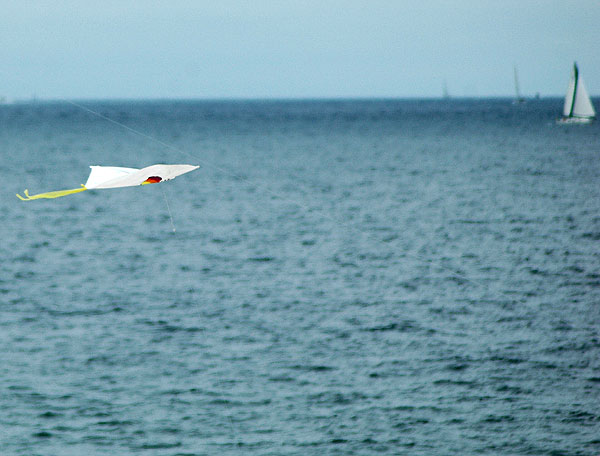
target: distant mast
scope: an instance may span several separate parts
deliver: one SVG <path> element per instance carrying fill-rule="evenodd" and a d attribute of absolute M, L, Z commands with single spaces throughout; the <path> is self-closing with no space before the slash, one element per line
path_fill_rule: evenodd
<path fill-rule="evenodd" d="M 445 81 L 444 80 L 443 89 L 443 99 L 447 100 L 451 98 L 450 97 L 448 90 L 447 82 Z"/>
<path fill-rule="evenodd" d="M 517 68 L 518 67 L 514 66 L 514 74 L 515 94 L 515 98 L 513 103 L 516 104 L 524 103 L 525 99 L 521 96 L 520 91 L 518 77 Z"/>
<path fill-rule="evenodd" d="M 595 117 L 595 111 L 582 79 L 579 74 L 579 71 L 576 63 L 574 63 L 572 72 L 564 102 L 563 111 L 563 117 L 560 123 L 590 123 Z"/>

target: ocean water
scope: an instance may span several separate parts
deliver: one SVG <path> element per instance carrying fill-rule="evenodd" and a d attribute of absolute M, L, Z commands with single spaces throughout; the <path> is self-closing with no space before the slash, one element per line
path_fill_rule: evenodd
<path fill-rule="evenodd" d="M 107 102 L 43 103 L 0 105 L 0 140 L 2 159 L 0 302 L 0 447 L 2 455 L 457 455 L 600 455 L 600 123 L 584 126 L 560 126 L 555 123 L 563 101 L 545 98 L 514 107 L 509 100 L 488 100 L 208 101 Z M 92 191 L 53 200 L 20 201 L 13 195 L 27 188 L 32 193 L 76 187 L 87 179 L 89 164 L 141 167 L 156 163 L 198 163 L 200 169 L 170 182 L 136 188 Z"/>

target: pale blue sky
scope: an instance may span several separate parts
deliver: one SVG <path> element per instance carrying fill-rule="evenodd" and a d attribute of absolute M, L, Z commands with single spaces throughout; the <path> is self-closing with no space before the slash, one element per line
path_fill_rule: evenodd
<path fill-rule="evenodd" d="M 0 95 L 13 99 L 35 96 L 45 98 L 223 98 L 372 97 L 440 97 L 445 80 L 452 96 L 512 96 L 514 92 L 513 67 L 518 67 L 521 90 L 524 94 L 562 95 L 566 89 L 572 62 L 576 59 L 590 93 L 600 94 L 600 0 L 395 0 L 312 0 L 196 1 L 188 0 L 142 1 L 30 0 L 16 1 L 0 0 Z"/>

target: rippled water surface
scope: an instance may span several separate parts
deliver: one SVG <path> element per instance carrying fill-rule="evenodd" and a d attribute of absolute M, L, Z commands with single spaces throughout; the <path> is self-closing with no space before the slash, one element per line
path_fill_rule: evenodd
<path fill-rule="evenodd" d="M 600 126 L 557 126 L 554 121 L 561 108 L 561 100 L 540 100 L 513 107 L 508 100 L 436 101 L 125 102 L 80 103 L 103 117 L 67 103 L 0 105 L 0 139 L 2 160 L 0 307 L 0 446 L 3 455 L 373 455 L 377 454 L 444 455 L 599 455 L 600 447 Z M 13 195 L 27 188 L 33 193 L 75 187 L 86 181 L 89 164 L 141 167 L 156 163 L 191 163 L 202 167 L 171 182 L 137 188 L 85 192 L 60 199 L 21 202 Z"/>

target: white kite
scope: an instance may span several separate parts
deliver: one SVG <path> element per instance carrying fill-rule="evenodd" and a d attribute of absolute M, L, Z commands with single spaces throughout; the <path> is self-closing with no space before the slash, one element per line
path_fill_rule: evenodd
<path fill-rule="evenodd" d="M 52 199 L 92 189 L 104 189 L 134 186 L 157 183 L 169 180 L 198 168 L 198 166 L 183 164 L 170 165 L 162 164 L 157 164 L 140 169 L 119 167 L 90 166 L 91 172 L 86 183 L 79 188 L 73 189 L 53 191 L 34 195 L 29 195 L 28 190 L 24 191 L 25 197 L 18 194 L 15 196 L 24 201 L 28 201 L 43 198 Z"/>

